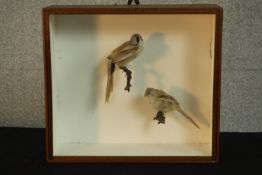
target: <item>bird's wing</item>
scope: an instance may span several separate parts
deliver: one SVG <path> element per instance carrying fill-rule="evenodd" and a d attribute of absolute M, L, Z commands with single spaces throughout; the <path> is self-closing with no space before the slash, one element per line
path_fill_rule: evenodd
<path fill-rule="evenodd" d="M 114 63 L 122 62 L 126 60 L 128 60 L 126 61 L 130 60 L 130 58 L 133 58 L 137 56 L 138 55 L 139 47 L 137 46 L 132 48 L 131 48 L 128 50 L 124 50 L 120 52 L 119 51 L 118 57 L 119 58 L 115 60 Z"/>
<path fill-rule="evenodd" d="M 116 55 L 120 52 L 119 51 L 130 49 L 128 48 L 133 46 L 132 45 L 130 42 L 130 41 L 126 41 L 128 42 L 125 42 L 116 48 L 112 51 L 111 55 Z"/>
<path fill-rule="evenodd" d="M 163 102 L 172 104 L 179 105 L 178 101 L 174 98 L 171 96 L 167 94 L 162 94 L 159 96 L 159 100 L 161 100 Z"/>
<path fill-rule="evenodd" d="M 131 56 L 137 53 L 139 49 L 139 46 L 138 45 L 134 45 L 129 42 L 126 42 L 124 43 L 112 51 L 111 56 L 110 54 L 111 60 L 115 63 L 116 63 L 120 61 L 124 61 L 122 60 L 126 59 Z"/>
<path fill-rule="evenodd" d="M 127 41 L 123 43 L 114 49 L 112 52 L 113 53 L 118 50 L 122 50 L 129 45 L 129 41 Z"/>
<path fill-rule="evenodd" d="M 105 102 L 108 102 L 109 100 L 110 94 L 113 90 L 113 73 L 115 68 L 115 64 L 111 62 L 113 61 L 109 60 L 107 64 L 107 75 L 108 73 L 107 82 L 106 91 Z"/>

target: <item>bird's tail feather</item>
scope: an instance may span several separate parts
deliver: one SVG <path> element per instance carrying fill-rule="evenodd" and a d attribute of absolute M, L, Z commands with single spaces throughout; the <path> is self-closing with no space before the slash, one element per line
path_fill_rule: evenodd
<path fill-rule="evenodd" d="M 179 112 L 185 117 L 193 124 L 199 129 L 200 129 L 200 128 L 196 122 L 189 116 L 180 108 L 177 110 Z"/>
<path fill-rule="evenodd" d="M 107 103 L 109 100 L 110 94 L 113 90 L 113 75 L 115 68 L 115 63 L 114 63 L 110 60 L 109 59 L 107 66 L 107 75 L 108 73 L 107 82 L 106 91 L 105 102 Z"/>

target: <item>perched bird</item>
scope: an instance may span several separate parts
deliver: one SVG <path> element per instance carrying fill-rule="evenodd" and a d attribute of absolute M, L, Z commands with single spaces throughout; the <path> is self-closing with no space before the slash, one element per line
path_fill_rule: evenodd
<path fill-rule="evenodd" d="M 165 121 L 165 113 L 173 111 L 177 111 L 183 115 L 185 117 L 193 124 L 198 128 L 200 128 L 199 127 L 194 120 L 185 113 L 181 108 L 178 102 L 175 98 L 161 90 L 152 88 L 146 88 L 144 96 L 147 97 L 148 97 L 150 103 L 153 107 L 154 109 L 158 111 L 158 112 L 154 120 L 158 120 L 158 124 L 163 123 L 164 125 Z"/>
<path fill-rule="evenodd" d="M 130 91 L 131 84 L 130 82 L 132 78 L 131 74 L 133 73 L 126 67 L 127 64 L 133 60 L 142 52 L 143 48 L 143 40 L 140 34 L 133 34 L 130 39 L 130 40 L 126 42 L 119 46 L 111 52 L 111 54 L 107 57 L 108 61 L 107 66 L 107 73 L 108 75 L 107 80 L 106 93 L 105 102 L 109 101 L 110 94 L 113 90 L 113 74 L 115 70 L 115 65 L 116 65 L 126 73 L 127 80 L 127 84 L 126 85 L 125 90 Z"/>

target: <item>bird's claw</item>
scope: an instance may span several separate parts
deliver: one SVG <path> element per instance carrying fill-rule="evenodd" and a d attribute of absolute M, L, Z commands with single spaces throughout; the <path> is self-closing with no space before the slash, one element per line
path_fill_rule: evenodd
<path fill-rule="evenodd" d="M 127 84 L 124 90 L 128 91 L 129 93 L 130 91 L 131 84 L 128 85 Z"/>
<path fill-rule="evenodd" d="M 158 122 L 158 124 L 162 124 L 160 123 L 165 124 L 165 116 L 163 112 L 162 111 L 158 111 L 157 115 L 155 115 L 157 116 L 153 118 L 153 120 L 157 120 Z"/>

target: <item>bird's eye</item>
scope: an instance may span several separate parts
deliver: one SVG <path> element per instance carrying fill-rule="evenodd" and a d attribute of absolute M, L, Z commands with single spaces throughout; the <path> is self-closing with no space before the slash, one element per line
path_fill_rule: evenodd
<path fill-rule="evenodd" d="M 138 43 L 139 43 L 140 40 L 139 37 L 136 37 L 137 44 Z"/>

